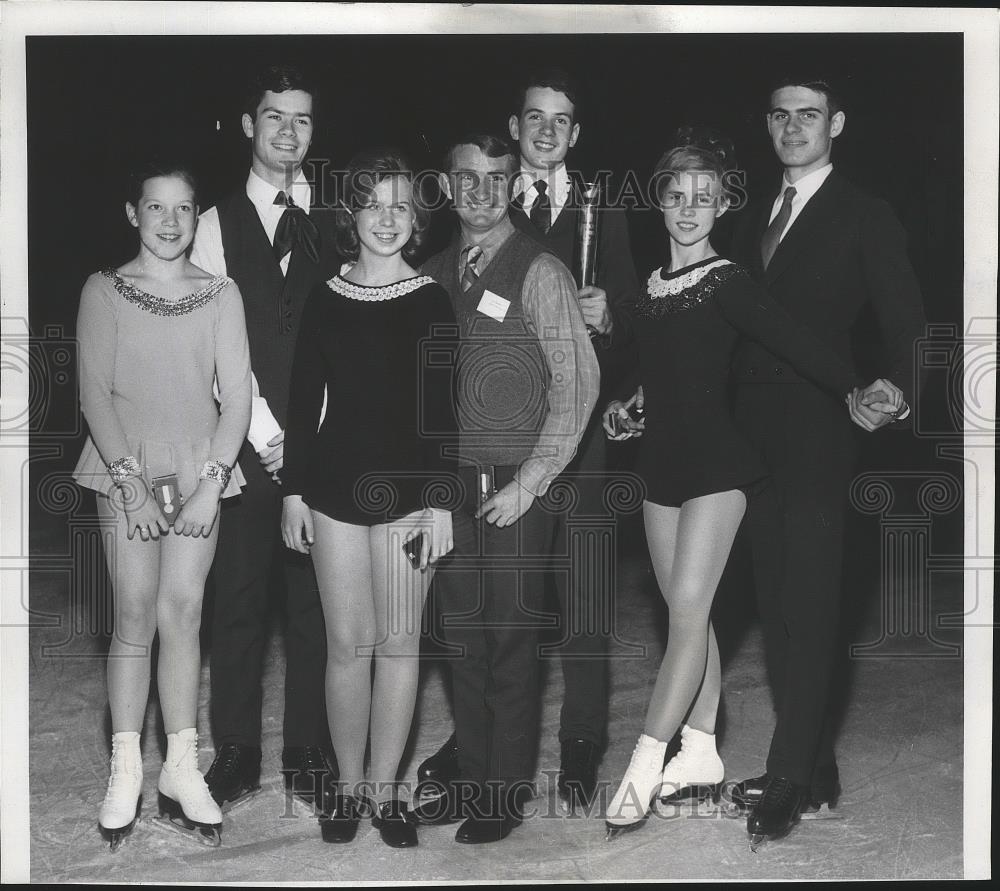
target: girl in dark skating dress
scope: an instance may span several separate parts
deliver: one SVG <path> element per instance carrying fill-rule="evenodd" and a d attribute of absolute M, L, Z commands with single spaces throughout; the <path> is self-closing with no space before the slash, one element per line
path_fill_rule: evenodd
<path fill-rule="evenodd" d="M 98 515 L 111 531 L 107 560 L 115 601 L 115 626 L 108 657 L 108 691 L 112 729 L 111 779 L 99 816 L 99 826 L 114 850 L 135 824 L 142 785 L 140 738 L 147 706 L 154 636 L 159 636 L 158 689 L 168 750 L 158 783 L 161 811 L 200 840 L 218 844 L 221 813 L 198 770 L 196 722 L 201 659 L 199 633 L 204 583 L 215 553 L 220 498 L 238 495 L 243 478 L 234 464 L 250 420 L 251 376 L 242 300 L 235 283 L 225 277 L 212 277 L 185 257 L 194 235 L 197 213 L 193 179 L 182 167 L 149 164 L 135 173 L 125 211 L 140 240 L 139 255 L 122 266 L 91 275 L 83 288 L 78 319 L 81 404 L 91 432 L 73 476 L 81 486 L 96 490 Z M 152 494 L 155 478 L 176 478 L 162 499 L 162 509 Z M 213 395 L 213 381 L 218 383 L 218 404 Z"/>
<path fill-rule="evenodd" d="M 327 633 L 326 694 L 331 736 L 341 774 L 338 788 L 325 791 L 321 822 L 324 841 L 352 841 L 372 796 L 377 806 L 372 820 L 389 846 L 406 847 L 417 844 L 415 828 L 405 818 L 406 805 L 396 799 L 396 774 L 410 728 L 416 698 L 422 609 L 436 561 L 452 549 L 451 512 L 434 506 L 448 472 L 441 446 L 451 412 L 450 381 L 431 362 L 443 328 L 455 325 L 448 295 L 433 279 L 420 275 L 407 263 L 419 247 L 429 216 L 412 189 L 409 168 L 396 153 L 361 154 L 349 166 L 347 201 L 338 221 L 338 249 L 357 262 L 309 294 L 293 363 L 282 479 L 285 490 L 282 527 L 285 546 L 313 555 Z M 419 569 L 409 563 L 402 545 L 422 534 Z M 370 736 L 370 765 L 366 776 L 362 759 Z"/>
<path fill-rule="evenodd" d="M 684 145 L 665 153 L 657 168 L 659 195 L 671 251 L 670 266 L 651 273 L 646 292 L 631 310 L 639 352 L 641 390 L 626 403 L 612 402 L 605 411 L 605 429 L 611 438 L 642 435 L 637 468 L 647 488 L 643 519 L 655 575 L 669 610 L 670 627 L 667 647 L 653 690 L 643 731 L 621 784 L 607 809 L 608 839 L 642 825 L 654 795 L 676 800 L 716 792 L 725 775 L 713 736 L 721 685 L 719 652 L 708 614 L 746 505 L 748 491 L 767 474 L 761 460 L 734 425 L 727 396 L 730 362 L 738 339 L 743 335 L 759 341 L 840 399 L 849 394 L 858 382 L 845 364 L 782 311 L 742 268 L 718 256 L 708 240 L 716 219 L 725 214 L 724 176 L 733 167 L 731 147 L 715 137 L 697 145 Z M 663 768 L 665 748 L 680 726 L 682 750 Z M 645 420 L 632 422 L 626 410 L 641 399 Z M 609 416 L 617 415 L 626 432 L 616 435 Z"/>

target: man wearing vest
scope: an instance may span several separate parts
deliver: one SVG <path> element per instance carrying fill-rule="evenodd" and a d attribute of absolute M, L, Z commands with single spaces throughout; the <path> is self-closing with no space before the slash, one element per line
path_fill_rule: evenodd
<path fill-rule="evenodd" d="M 455 548 L 452 562 L 436 579 L 445 641 L 460 652 L 451 662 L 459 768 L 462 781 L 430 809 L 415 808 L 416 817 L 427 822 L 446 822 L 466 815 L 455 839 L 471 845 L 503 839 L 522 821 L 524 800 L 532 795 L 539 715 L 538 619 L 554 529 L 554 512 L 538 502 L 573 455 L 598 395 L 600 374 L 568 269 L 536 240 L 518 231 L 508 217 L 510 179 L 516 173 L 516 158 L 506 140 L 479 134 L 459 141 L 448 154 L 442 183 L 457 212 L 461 228 L 448 248 L 427 262 L 422 270 L 446 286 L 460 327 L 457 370 L 458 462 L 466 500 L 455 513 Z"/>
<path fill-rule="evenodd" d="M 205 779 L 219 804 L 236 802 L 260 789 L 263 656 L 266 643 L 269 586 L 278 569 L 284 581 L 287 624 L 282 766 L 286 787 L 311 804 L 322 783 L 335 780 L 323 744 L 328 739 L 324 691 L 326 652 L 324 622 L 311 560 L 282 546 L 280 535 L 282 496 L 280 475 L 291 363 L 302 309 L 311 287 L 337 271 L 331 212 L 311 208 L 312 190 L 301 169 L 312 138 L 314 88 L 301 72 L 292 67 L 272 66 L 259 73 L 250 85 L 242 118 L 242 128 L 252 147 L 251 169 L 245 185 L 200 216 L 191 261 L 214 274 L 227 274 L 236 281 L 243 296 L 255 383 L 251 427 L 238 460 L 248 483 L 239 498 L 226 500 L 213 572 L 215 593 L 211 626 L 211 718 L 216 757 Z"/>
<path fill-rule="evenodd" d="M 579 139 L 580 86 L 564 70 L 553 68 L 530 73 L 522 83 L 507 127 L 519 147 L 519 175 L 514 183 L 510 219 L 514 226 L 542 243 L 577 275 L 577 229 L 581 211 L 580 185 L 567 170 L 566 156 Z M 607 651 L 613 607 L 611 585 L 603 584 L 612 573 L 595 566 L 570 578 L 564 571 L 552 574 L 560 620 L 555 650 L 560 655 L 565 688 L 558 735 L 561 752 L 558 791 L 571 807 L 578 801 L 588 804 L 596 789 L 598 763 L 606 743 L 609 684 Z M 629 338 L 618 307 L 639 293 L 625 211 L 607 206 L 608 196 L 603 195 L 599 215 L 595 285 L 582 286 L 577 280 L 579 304 L 601 368 L 601 405 L 614 397 L 614 384 L 630 363 Z M 595 413 L 586 427 L 577 454 L 564 471 L 564 479 L 577 494 L 575 511 L 589 517 L 607 516 L 603 490 L 607 481 L 607 443 L 599 413 Z M 444 781 L 457 774 L 457 746 L 454 734 L 439 751 L 418 768 L 418 779 Z M 571 554 L 564 515 L 558 515 L 555 555 Z"/>

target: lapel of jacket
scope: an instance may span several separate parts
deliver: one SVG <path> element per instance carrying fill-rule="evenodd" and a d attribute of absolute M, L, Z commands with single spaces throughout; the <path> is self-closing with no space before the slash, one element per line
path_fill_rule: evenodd
<path fill-rule="evenodd" d="M 829 217 L 838 200 L 840 189 L 840 183 L 835 172 L 831 172 L 820 188 L 809 201 L 779 244 L 766 271 L 766 281 L 771 284 L 786 271 L 803 248 L 810 243 L 818 226 Z"/>

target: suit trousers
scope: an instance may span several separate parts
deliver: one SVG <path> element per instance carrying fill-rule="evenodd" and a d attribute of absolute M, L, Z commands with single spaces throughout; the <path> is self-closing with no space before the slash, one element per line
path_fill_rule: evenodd
<path fill-rule="evenodd" d="M 559 654 L 564 682 L 564 697 L 560 715 L 559 740 L 585 739 L 603 750 L 606 740 L 609 687 L 608 653 L 612 622 L 615 554 L 602 547 L 606 540 L 614 542 L 615 518 L 605 503 L 605 489 L 610 479 L 607 469 L 607 442 L 599 413 L 594 413 L 582 437 L 577 454 L 554 485 L 567 484 L 572 490 L 571 507 L 555 514 L 555 541 L 552 554 L 571 564 L 569 571 L 554 569 L 552 580 L 558 611 L 558 629 L 555 642 L 545 644 L 543 655 Z M 590 534 L 592 547 L 588 549 L 585 528 Z M 579 517 L 583 525 L 571 521 Z M 549 491 L 553 500 L 558 493 Z"/>
<path fill-rule="evenodd" d="M 816 768 L 835 763 L 828 717 L 831 681 L 838 657 L 844 529 L 847 515 L 849 488 L 857 460 L 857 441 L 845 405 L 809 384 L 740 384 L 736 396 L 736 419 L 763 457 L 771 477 L 749 503 L 748 518 L 758 605 L 763 628 L 768 673 L 775 699 L 776 725 L 767 761 L 767 772 L 809 786 Z"/>
<path fill-rule="evenodd" d="M 286 655 L 283 742 L 285 747 L 323 745 L 328 738 L 324 689 L 326 642 L 322 609 L 311 559 L 284 547 L 280 533 L 283 491 L 261 467 L 254 451 L 245 444 L 239 463 L 248 481 L 240 496 L 226 500 L 221 509 L 219 539 L 213 569 L 214 603 L 211 621 L 211 717 L 215 744 L 234 743 L 256 746 L 261 745 L 263 660 L 267 641 L 269 596 L 274 581 L 283 580 L 286 610 L 285 651 Z"/>
<path fill-rule="evenodd" d="M 553 518 L 536 500 L 518 522 L 502 529 L 474 518 L 478 497 L 473 468 L 458 468 L 466 490 L 465 503 L 453 515 L 455 550 L 439 569 L 435 579 L 442 631 L 447 644 L 455 650 L 450 662 L 461 778 L 483 788 L 488 781 L 504 789 L 533 781 L 538 739 L 539 713 L 539 680 L 538 631 L 545 618 L 542 612 L 545 580 L 553 533 Z M 512 480 L 517 467 L 496 467 L 497 490 Z"/>

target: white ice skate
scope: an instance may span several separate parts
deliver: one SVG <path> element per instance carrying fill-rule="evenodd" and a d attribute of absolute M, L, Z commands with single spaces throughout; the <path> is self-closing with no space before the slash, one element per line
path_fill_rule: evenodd
<path fill-rule="evenodd" d="M 642 734 L 637 742 L 624 777 L 608 808 L 606 816 L 606 840 L 610 841 L 620 835 L 638 828 L 645 824 L 650 805 L 661 785 L 666 743 Z"/>
<path fill-rule="evenodd" d="M 102 837 L 109 842 L 110 850 L 115 852 L 132 830 L 139 817 L 143 775 L 143 769 L 140 745 L 140 734 L 136 732 L 120 732 L 112 735 L 112 749 L 108 787 L 99 812 L 99 827 Z"/>
<path fill-rule="evenodd" d="M 221 810 L 211 795 L 203 776 L 198 769 L 197 744 L 197 732 L 195 728 L 187 728 L 175 734 L 168 734 L 168 752 L 158 780 L 159 802 L 159 816 L 155 822 L 162 826 L 176 831 L 205 845 L 216 846 L 221 844 Z"/>
<path fill-rule="evenodd" d="M 667 764 L 662 773 L 662 784 L 659 794 L 660 801 L 666 803 L 676 803 L 693 799 L 699 803 L 709 798 L 718 801 L 724 774 L 724 765 L 717 752 L 714 734 L 705 733 L 685 724 L 681 730 L 681 749 Z"/>

